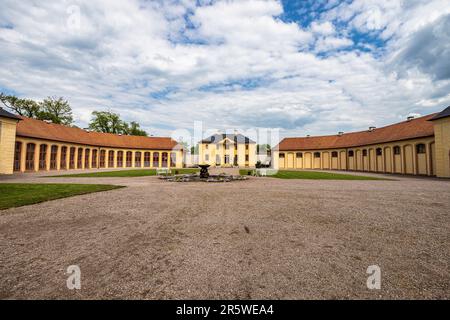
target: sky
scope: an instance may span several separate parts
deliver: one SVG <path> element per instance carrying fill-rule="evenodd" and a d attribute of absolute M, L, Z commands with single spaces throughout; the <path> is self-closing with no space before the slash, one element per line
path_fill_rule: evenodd
<path fill-rule="evenodd" d="M 86 128 L 93 110 L 109 110 L 119 113 L 126 121 L 136 121 L 152 135 L 170 135 L 175 130 L 192 130 L 195 121 L 202 121 L 204 129 L 214 130 L 278 128 L 281 137 L 332 134 L 342 131 L 364 130 L 370 126 L 381 126 L 404 120 L 409 115 L 423 115 L 440 111 L 450 104 L 450 2 L 446 0 L 359 0 L 235 1 L 185 0 L 175 1 L 105 0 L 91 1 L 71 0 L 61 1 L 1 0 L 0 21 L 0 92 L 40 100 L 48 96 L 63 96 L 71 103 L 76 124 Z"/>

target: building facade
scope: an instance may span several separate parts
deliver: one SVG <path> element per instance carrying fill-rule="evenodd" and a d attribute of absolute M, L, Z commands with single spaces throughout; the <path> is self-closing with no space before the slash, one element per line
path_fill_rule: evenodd
<path fill-rule="evenodd" d="M 118 135 L 105 133 L 91 132 L 82 129 L 59 125 L 25 117 L 19 117 L 0 109 L 0 174 L 10 174 L 14 172 L 25 172 L 105 168 L 183 168 L 183 150 L 177 142 L 167 137 L 149 137 Z"/>
<path fill-rule="evenodd" d="M 198 146 L 199 150 L 199 156 L 198 158 L 199 164 L 208 164 L 213 167 L 249 167 L 247 168 L 255 167 L 256 163 L 256 142 L 240 134 L 215 134 L 201 141 Z"/>
<path fill-rule="evenodd" d="M 375 172 L 445 177 L 450 178 L 450 106 L 442 112 L 414 119 L 410 118 L 406 121 L 380 128 L 371 127 L 366 131 L 347 133 L 340 132 L 336 135 L 327 136 L 288 138 L 283 139 L 275 149 L 273 159 L 273 166 L 278 169 L 310 169 L 343 170 Z"/>

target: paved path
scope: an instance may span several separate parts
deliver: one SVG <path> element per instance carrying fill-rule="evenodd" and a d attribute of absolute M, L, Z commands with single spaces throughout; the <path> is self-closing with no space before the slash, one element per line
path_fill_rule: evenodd
<path fill-rule="evenodd" d="M 122 189 L 68 198 L 0 211 L 0 298 L 186 298 L 190 299 L 207 298 L 288 298 L 450 298 L 449 248 L 450 212 L 450 181 L 403 177 L 396 181 L 347 181 L 283 180 L 271 178 L 252 178 L 247 181 L 220 184 L 163 182 L 154 177 L 120 178 L 42 178 L 35 175 L 21 175 L 8 178 L 2 177 L 0 181 L 109 183 L 127 185 Z M 82 273 L 82 289 L 73 291 L 66 289 L 66 270 L 69 265 L 79 265 Z M 382 290 L 368 290 L 366 286 L 368 265 L 380 265 L 382 273 Z"/>

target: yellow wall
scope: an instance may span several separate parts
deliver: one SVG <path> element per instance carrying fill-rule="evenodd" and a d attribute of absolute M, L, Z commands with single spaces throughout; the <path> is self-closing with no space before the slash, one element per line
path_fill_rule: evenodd
<path fill-rule="evenodd" d="M 436 158 L 435 165 L 436 175 L 440 177 L 450 177 L 450 117 L 439 119 L 434 121 L 435 141 L 435 145 L 431 147 L 435 149 L 436 154 Z"/>
<path fill-rule="evenodd" d="M 74 163 L 74 169 L 87 169 L 100 168 L 100 154 L 102 150 L 106 150 L 105 159 L 105 164 L 103 168 L 118 168 L 118 151 L 123 151 L 123 164 L 121 168 L 127 168 L 126 161 L 126 154 L 128 151 L 132 152 L 132 164 L 130 168 L 151 168 L 162 167 L 162 153 L 167 152 L 168 156 L 167 166 L 170 167 L 170 155 L 173 151 L 176 155 L 176 166 L 173 168 L 181 168 L 183 167 L 181 150 L 157 150 L 135 149 L 105 148 L 95 146 L 74 144 L 45 140 L 21 137 L 16 137 L 16 141 L 22 142 L 21 162 L 20 169 L 21 173 L 27 171 L 25 162 L 26 160 L 26 151 L 28 142 L 36 144 L 34 160 L 34 171 L 60 170 L 62 166 L 61 163 L 61 147 L 67 147 L 66 162 L 66 169 L 70 170 L 70 150 L 72 147 L 76 148 Z M 47 145 L 46 161 L 46 165 L 45 169 L 39 169 L 39 151 L 41 145 Z M 56 163 L 57 165 L 56 169 L 51 169 L 50 167 L 51 147 L 54 145 L 58 147 Z M 144 156 L 145 152 L 150 152 L 150 166 L 144 167 Z M 159 153 L 159 159 L 158 166 L 153 166 L 153 153 Z M 141 152 L 141 165 L 138 167 L 135 161 L 136 152 Z M 114 157 L 112 165 L 110 166 L 108 155 L 110 151 L 114 151 Z M 96 166 L 92 166 L 93 162 L 93 150 L 97 150 L 97 161 Z M 78 163 L 78 152 L 81 147 L 82 151 L 82 160 L 80 167 Z M 88 166 L 85 168 L 85 157 L 87 148 L 89 149 Z"/>
<path fill-rule="evenodd" d="M 16 133 L 16 126 L 17 120 L 6 118 L 0 117 L 0 174 L 13 174 L 13 164 L 15 143 Z"/>
<path fill-rule="evenodd" d="M 220 161 L 220 167 L 230 167 L 234 166 L 234 158 L 237 154 L 237 165 L 240 167 L 255 167 L 256 163 L 256 143 L 248 143 L 248 150 L 245 143 L 238 143 L 237 148 L 235 148 L 235 142 L 227 138 L 217 143 L 199 143 L 199 164 L 208 164 L 213 167 L 217 166 L 216 165 L 216 156 Z M 227 150 L 224 145 L 224 141 L 228 141 L 226 142 L 229 143 L 229 147 Z M 229 156 L 229 163 L 225 164 L 225 156 Z M 248 156 L 248 161 L 246 160 L 246 156 Z"/>
<path fill-rule="evenodd" d="M 366 146 L 362 146 L 355 148 L 316 150 L 306 150 L 278 151 L 274 152 L 274 168 L 281 169 L 327 169 L 365 171 L 373 172 L 388 173 L 414 174 L 421 175 L 435 175 L 432 168 L 441 166 L 436 158 L 433 136 L 428 138 L 414 139 L 390 143 Z M 417 153 L 416 149 L 418 144 L 424 144 L 426 148 L 426 153 Z M 400 147 L 401 155 L 394 155 L 393 148 L 396 146 Z M 447 151 L 443 151 L 448 153 L 450 149 L 450 141 L 447 140 Z M 449 158 L 443 166 L 450 168 Z M 314 158 L 315 152 L 320 152 L 320 158 Z M 353 157 L 348 156 L 350 149 L 355 153 Z M 377 155 L 377 148 L 381 148 L 382 155 Z M 338 157 L 332 157 L 332 151 L 337 152 Z M 363 157 L 363 150 L 367 150 L 367 155 Z M 298 152 L 302 153 L 302 158 L 296 156 Z M 280 153 L 284 154 L 284 158 L 279 156 Z M 434 161 L 438 164 L 433 165 Z M 446 128 L 442 130 L 450 130 Z"/>

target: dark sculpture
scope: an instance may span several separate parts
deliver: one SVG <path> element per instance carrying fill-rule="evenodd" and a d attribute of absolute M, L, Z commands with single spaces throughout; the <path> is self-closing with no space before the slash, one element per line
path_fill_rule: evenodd
<path fill-rule="evenodd" d="M 209 178 L 209 174 L 208 169 L 210 166 L 211 165 L 197 165 L 199 166 L 201 170 L 200 171 L 200 177 L 201 179 L 205 179 Z"/>

